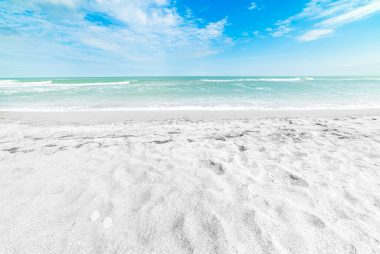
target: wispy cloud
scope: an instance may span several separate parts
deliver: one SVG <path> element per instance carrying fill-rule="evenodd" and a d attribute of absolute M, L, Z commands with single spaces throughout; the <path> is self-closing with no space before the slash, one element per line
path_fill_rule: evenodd
<path fill-rule="evenodd" d="M 273 37 L 280 37 L 294 30 L 290 25 L 290 22 L 287 20 L 283 20 L 285 21 L 278 21 L 276 24 L 276 29 L 266 29 L 270 32 Z"/>
<path fill-rule="evenodd" d="M 253 10 L 258 8 L 257 4 L 255 3 L 257 2 L 251 2 L 248 8 L 249 10 Z"/>
<path fill-rule="evenodd" d="M 15 34 L 26 35 L 59 43 L 87 47 L 109 52 L 130 60 L 153 58 L 157 59 L 168 54 L 173 54 L 191 57 L 198 57 L 216 53 L 231 43 L 231 39 L 223 33 L 228 20 L 225 18 L 215 22 L 206 23 L 198 21 L 195 17 L 181 16 L 170 0 L 130 0 L 126 1 L 114 0 L 32 0 L 13 3 L 0 1 L 1 28 L 11 31 Z"/>
<path fill-rule="evenodd" d="M 32 0 L 29 2 L 42 3 L 48 3 L 57 5 L 61 5 L 66 6 L 71 8 L 75 8 L 80 2 L 80 0 Z"/>
<path fill-rule="evenodd" d="M 348 23 L 353 22 L 366 17 L 376 12 L 380 12 L 380 0 L 379 2 L 378 0 L 373 2 L 344 13 L 340 15 L 329 18 L 323 21 L 318 25 L 323 26 L 335 26 L 342 25 Z"/>
<path fill-rule="evenodd" d="M 316 30 L 311 30 L 298 37 L 298 40 L 301 41 L 311 41 L 319 39 L 323 37 L 325 37 L 334 33 L 334 30 L 330 29 L 314 29 Z"/>
<path fill-rule="evenodd" d="M 333 34 L 338 27 L 362 19 L 366 18 L 375 13 L 380 12 L 380 0 L 335 0 L 337 1 L 329 0 L 311 0 L 304 8 L 301 12 L 284 20 L 280 20 L 275 24 L 275 28 L 271 30 L 271 34 L 273 37 L 277 37 L 285 35 L 293 31 L 300 31 L 297 25 L 299 23 L 307 23 L 311 25 L 303 29 L 303 33 L 296 38 L 300 41 L 313 41 L 327 36 Z"/>

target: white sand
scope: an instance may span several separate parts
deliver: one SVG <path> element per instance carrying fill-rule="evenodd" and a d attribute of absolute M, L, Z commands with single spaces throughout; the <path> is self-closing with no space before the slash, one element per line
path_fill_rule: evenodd
<path fill-rule="evenodd" d="M 219 120 L 191 121 L 187 120 L 133 121 L 97 124 L 76 123 L 30 122 L 6 118 L 0 121 L 0 253 L 380 253 L 380 117 L 361 116 L 332 118 L 313 117 L 237 120 Z"/>

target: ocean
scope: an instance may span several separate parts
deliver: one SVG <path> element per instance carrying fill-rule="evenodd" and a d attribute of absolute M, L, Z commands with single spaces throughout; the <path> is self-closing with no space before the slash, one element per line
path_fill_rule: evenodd
<path fill-rule="evenodd" d="M 88 110 L 110 111 L 149 110 L 200 110 L 271 109 L 275 110 L 284 109 L 343 109 L 380 108 L 380 77 L 245 77 L 135 77 L 87 78 L 34 78 L 12 79 L 0 79 L 0 111 L 66 111 L 75 110 L 79 111 Z"/>

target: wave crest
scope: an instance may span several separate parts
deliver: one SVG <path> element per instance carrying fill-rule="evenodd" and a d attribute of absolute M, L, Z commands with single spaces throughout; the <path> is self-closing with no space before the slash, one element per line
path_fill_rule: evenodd
<path fill-rule="evenodd" d="M 305 79 L 297 77 L 298 78 L 254 78 L 234 79 L 203 79 L 200 81 L 205 82 L 213 82 L 217 83 L 230 82 L 299 82 L 305 80 L 315 80 L 312 78 L 305 78 Z"/>
<path fill-rule="evenodd" d="M 26 87 L 42 87 L 40 86 L 47 87 L 73 87 L 94 86 L 99 86 L 118 85 L 127 85 L 131 83 L 131 81 L 108 82 L 78 83 L 55 83 L 51 80 L 45 81 L 28 81 L 8 80 L 0 80 L 0 88 L 5 88 Z"/>

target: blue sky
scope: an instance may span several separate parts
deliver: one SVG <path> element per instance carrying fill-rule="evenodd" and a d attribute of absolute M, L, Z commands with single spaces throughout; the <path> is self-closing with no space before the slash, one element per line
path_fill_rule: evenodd
<path fill-rule="evenodd" d="M 203 75 L 380 75 L 380 0 L 255 0 L 103 0 L 0 0 L 0 77 L 45 76 L 108 76 Z"/>

